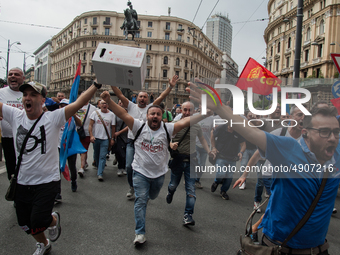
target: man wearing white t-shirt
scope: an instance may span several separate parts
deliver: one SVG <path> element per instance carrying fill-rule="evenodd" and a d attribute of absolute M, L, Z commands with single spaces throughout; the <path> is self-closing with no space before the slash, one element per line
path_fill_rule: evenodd
<path fill-rule="evenodd" d="M 17 108 L 21 110 L 23 109 L 22 98 L 22 92 L 18 89 L 23 83 L 25 77 L 24 76 L 23 71 L 19 68 L 13 68 L 8 72 L 7 82 L 9 86 L 4 88 L 0 89 L 0 102 L 7 105 Z M 13 138 L 12 129 L 11 125 L 5 120 L 2 120 L 1 122 L 2 142 L 8 178 L 9 180 L 14 173 L 16 164 L 16 157 Z"/>
<path fill-rule="evenodd" d="M 127 108 L 128 112 L 133 118 L 138 119 L 142 121 L 146 121 L 146 113 L 148 108 L 152 105 L 159 105 L 166 97 L 170 93 L 172 89 L 176 84 L 179 79 L 177 75 L 174 75 L 171 80 L 169 78 L 169 87 L 164 91 L 162 93 L 153 103 L 147 104 L 149 100 L 147 92 L 142 91 L 138 94 L 137 99 L 137 104 L 134 103 L 126 98 L 118 88 L 114 86 L 111 87 L 113 91 L 118 98 L 118 99 L 122 101 L 124 108 Z M 126 196 L 130 199 L 134 199 L 134 194 L 133 181 L 132 177 L 133 169 L 132 164 L 134 156 L 134 147 L 133 142 L 134 136 L 131 130 L 129 128 L 128 133 L 128 141 L 126 149 L 126 169 L 127 173 L 128 181 L 130 188 Z"/>
<path fill-rule="evenodd" d="M 15 149 L 18 156 L 23 145 L 23 141 L 31 128 L 40 116 L 41 117 L 28 139 L 23 151 L 22 160 L 20 165 L 15 196 L 16 209 L 18 224 L 27 234 L 31 234 L 37 242 L 37 251 L 33 254 L 47 254 L 51 249 L 50 241 L 55 241 L 59 238 L 61 230 L 60 223 L 60 214 L 52 211 L 54 204 L 54 200 L 59 188 L 60 182 L 58 143 L 59 136 L 57 135 L 62 127 L 70 117 L 74 115 L 94 94 L 101 85 L 97 84 L 93 85 L 81 96 L 73 103 L 61 109 L 50 112 L 43 113 L 42 107 L 45 101 L 47 91 L 45 86 L 31 81 L 30 83 L 21 85 L 19 89 L 23 94 L 23 101 L 24 111 L 4 104 L 0 102 L 0 116 L 10 124 L 14 132 Z M 49 233 L 49 241 L 45 236 L 44 232 L 47 229 Z"/>
<path fill-rule="evenodd" d="M 89 125 L 90 121 L 90 117 L 91 115 L 96 109 L 93 105 L 88 102 L 87 103 L 87 104 L 82 107 L 77 113 L 77 115 L 80 119 L 84 129 L 86 137 L 80 140 L 85 149 L 88 150 L 90 142 Z M 88 164 L 87 163 L 87 150 L 85 153 L 81 154 L 81 167 L 78 171 L 79 176 L 82 177 L 84 176 L 84 171 L 86 168 Z"/>
<path fill-rule="evenodd" d="M 115 124 L 116 126 L 115 119 L 115 115 L 108 110 L 108 105 L 103 99 L 100 103 L 100 111 L 95 111 L 91 114 L 89 128 L 90 140 L 94 145 L 94 160 L 96 163 L 98 171 L 97 172 L 98 180 L 103 182 L 103 174 L 105 166 L 106 160 L 106 155 L 109 148 L 109 143 L 111 147 L 114 142 Z"/>
<path fill-rule="evenodd" d="M 143 127 L 144 121 L 135 119 L 131 116 L 121 107 L 111 100 L 109 92 L 105 91 L 100 96 L 108 103 L 109 107 L 117 116 L 123 120 L 132 132 L 135 137 L 138 131 L 139 135 L 134 142 L 135 146 L 135 153 L 132 165 L 134 170 L 133 175 L 133 180 L 135 195 L 136 197 L 134 206 L 136 227 L 135 228 L 135 234 L 134 245 L 142 244 L 146 241 L 145 234 L 145 219 L 147 203 L 148 199 L 156 199 L 164 182 L 165 173 L 168 171 L 168 163 L 170 155 L 168 151 L 169 141 L 173 135 L 184 128 L 196 123 L 206 117 L 201 115 L 185 118 L 175 123 L 162 123 L 162 109 L 157 105 L 150 106 L 147 110 L 147 121 Z"/>

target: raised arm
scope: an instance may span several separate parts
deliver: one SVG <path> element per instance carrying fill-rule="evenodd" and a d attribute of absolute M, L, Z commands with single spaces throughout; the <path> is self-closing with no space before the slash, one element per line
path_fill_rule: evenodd
<path fill-rule="evenodd" d="M 178 132 L 184 128 L 197 123 L 207 117 L 208 117 L 208 115 L 204 115 L 196 114 L 196 115 L 188 117 L 183 118 L 174 124 L 174 130 L 173 135 L 174 135 Z"/>
<path fill-rule="evenodd" d="M 115 103 L 110 97 L 110 95 L 108 91 L 104 91 L 101 95 L 101 97 L 108 105 L 110 110 L 112 110 L 115 115 L 124 121 L 127 126 L 128 126 L 130 130 L 132 130 L 134 122 L 134 118 L 127 113 L 125 109 Z"/>
<path fill-rule="evenodd" d="M 255 145 L 257 145 L 261 150 L 266 151 L 266 137 L 265 132 L 256 128 L 248 126 L 246 121 L 242 117 L 237 115 L 233 115 L 232 109 L 228 106 L 219 104 L 218 102 L 215 106 L 215 103 L 208 95 L 207 100 L 207 107 L 212 110 L 217 114 L 223 119 L 225 119 L 230 123 L 242 123 L 246 122 L 246 125 L 238 124 L 232 125 L 233 129 L 247 140 Z M 187 86 L 186 90 L 190 92 L 190 99 L 191 99 L 197 102 L 201 102 L 201 96 L 202 92 L 198 89 L 196 85 L 190 82 L 189 83 L 189 89 Z"/>
<path fill-rule="evenodd" d="M 119 88 L 115 86 L 111 86 L 112 89 L 114 93 L 123 104 L 124 108 L 127 108 L 129 103 L 129 101 L 123 94 Z"/>
<path fill-rule="evenodd" d="M 95 85 L 91 85 L 84 93 L 82 93 L 76 101 L 70 104 L 65 107 L 65 116 L 66 120 L 67 120 L 75 114 L 76 114 L 76 112 L 90 100 L 97 90 L 98 89 Z"/>
<path fill-rule="evenodd" d="M 153 102 L 153 105 L 160 105 L 160 104 L 166 97 L 171 91 L 176 84 L 179 79 L 177 75 L 174 75 L 171 80 L 169 78 L 169 84 L 170 84 L 166 90 L 162 92 L 160 96 Z"/>

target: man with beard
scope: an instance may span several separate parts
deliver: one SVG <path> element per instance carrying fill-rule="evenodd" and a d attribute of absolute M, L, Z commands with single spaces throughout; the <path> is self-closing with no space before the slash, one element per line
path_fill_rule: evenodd
<path fill-rule="evenodd" d="M 189 126 L 191 121 L 192 124 L 202 120 L 206 116 L 198 115 L 189 118 L 185 118 L 175 123 L 162 123 L 162 109 L 157 105 L 152 105 L 147 109 L 146 122 L 136 119 L 131 116 L 121 107 L 117 105 L 114 101 L 110 99 L 110 95 L 107 90 L 101 94 L 102 99 L 108 103 L 109 107 L 117 116 L 123 120 L 132 132 L 135 138 L 135 153 L 132 165 L 134 170 L 133 173 L 133 180 L 136 199 L 134 206 L 136 227 L 135 228 L 135 234 L 134 245 L 142 244 L 146 241 L 145 234 L 145 219 L 147 203 L 149 199 L 156 199 L 163 184 L 165 175 L 168 170 L 167 164 L 169 160 L 169 154 L 168 150 L 170 138 L 184 128 Z"/>
<path fill-rule="evenodd" d="M 118 88 L 114 86 L 111 87 L 113 91 L 118 98 L 118 99 L 122 101 L 124 108 L 127 108 L 128 112 L 133 118 L 138 119 L 142 121 L 146 121 L 146 113 L 148 108 L 152 105 L 159 105 L 166 97 L 170 92 L 177 82 L 179 80 L 177 75 L 174 75 L 171 80 L 169 78 L 169 87 L 164 91 L 162 93 L 152 104 L 148 104 L 148 96 L 147 92 L 140 92 L 137 97 L 137 104 L 135 104 L 126 98 Z M 134 191 L 132 175 L 133 171 L 132 164 L 134 156 L 134 146 L 133 144 L 134 136 L 131 130 L 129 128 L 128 135 L 128 141 L 126 149 L 126 169 L 127 173 L 128 181 L 130 188 L 126 196 L 130 199 L 134 199 Z"/>
<path fill-rule="evenodd" d="M 0 89 L 0 102 L 7 105 L 17 108 L 21 110 L 23 109 L 22 98 L 22 92 L 18 89 L 23 83 L 25 78 L 22 69 L 15 67 L 17 68 L 13 68 L 9 71 L 7 79 L 8 87 Z M 13 173 L 14 175 L 16 164 L 16 157 L 13 138 L 12 129 L 11 125 L 5 120 L 1 120 L 2 143 L 2 147 L 3 147 L 6 166 L 8 179 L 10 180 Z"/>
<path fill-rule="evenodd" d="M 337 110 L 333 107 L 317 109 L 312 115 L 305 115 L 303 123 L 302 138 L 298 141 L 289 137 L 277 136 L 270 134 L 249 126 L 235 125 L 234 129 L 247 140 L 259 147 L 261 155 L 270 161 L 274 167 L 298 169 L 295 171 L 273 171 L 273 181 L 271 189 L 272 193 L 262 222 L 259 227 L 263 227 L 263 234 L 262 245 L 281 245 L 288 236 L 297 225 L 311 206 L 320 188 L 322 179 L 328 177 L 325 188 L 314 210 L 308 220 L 298 232 L 288 241 L 286 246 L 280 248 L 282 254 L 328 254 L 326 237 L 339 185 L 340 152 L 339 139 L 339 124 L 336 118 Z M 208 98 L 207 107 L 217 113 L 221 118 L 238 122 L 243 121 L 242 117 L 233 114 L 232 110 L 224 105 L 215 105 L 212 99 Z M 190 83 L 190 91 L 192 99 L 199 102 L 201 97 L 201 91 L 197 89 L 195 85 Z"/>

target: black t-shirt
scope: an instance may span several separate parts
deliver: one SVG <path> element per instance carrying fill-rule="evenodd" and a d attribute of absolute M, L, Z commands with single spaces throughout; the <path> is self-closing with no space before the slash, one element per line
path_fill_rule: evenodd
<path fill-rule="evenodd" d="M 215 141 L 215 146 L 219 153 L 217 154 L 217 158 L 219 158 L 231 160 L 235 159 L 240 150 L 240 143 L 244 142 L 246 140 L 240 135 L 234 131 L 232 133 L 228 132 L 228 126 L 229 125 L 225 124 L 217 127 L 213 132 Z"/>

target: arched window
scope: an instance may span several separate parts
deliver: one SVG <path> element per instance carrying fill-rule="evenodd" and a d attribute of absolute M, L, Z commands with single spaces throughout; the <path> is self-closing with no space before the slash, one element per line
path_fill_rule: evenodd
<path fill-rule="evenodd" d="M 150 55 L 147 55 L 146 60 L 147 64 L 151 63 L 150 62 Z"/>
<path fill-rule="evenodd" d="M 163 64 L 167 65 L 168 63 L 168 58 L 169 57 L 165 56 L 163 62 Z"/>
<path fill-rule="evenodd" d="M 324 25 L 325 27 L 324 22 L 324 20 L 321 20 L 319 29 L 319 33 L 320 35 L 324 34 L 325 29 Z"/>
<path fill-rule="evenodd" d="M 311 30 L 309 26 L 306 33 L 306 41 L 310 40 L 311 38 Z"/>
<path fill-rule="evenodd" d="M 288 43 L 287 47 L 290 48 L 291 48 L 291 37 L 288 38 Z"/>
<path fill-rule="evenodd" d="M 180 61 L 179 58 L 176 58 L 176 66 L 179 66 L 180 65 Z"/>

